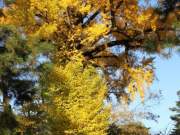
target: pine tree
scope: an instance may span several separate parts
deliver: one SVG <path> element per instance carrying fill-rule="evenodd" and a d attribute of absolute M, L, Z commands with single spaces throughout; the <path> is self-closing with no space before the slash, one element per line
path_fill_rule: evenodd
<path fill-rule="evenodd" d="M 149 129 L 145 127 L 145 126 L 140 123 L 136 122 L 130 122 L 132 123 L 128 123 L 124 125 L 118 126 L 114 124 L 113 124 L 109 127 L 108 134 L 109 135 L 149 135 L 150 133 L 149 134 Z"/>
<path fill-rule="evenodd" d="M 175 122 L 175 127 L 171 133 L 171 135 L 179 135 L 180 133 L 180 91 L 177 92 L 178 97 L 178 101 L 176 103 L 176 107 L 171 108 L 171 112 L 172 111 L 176 113 L 176 115 L 172 116 L 171 115 L 171 119 Z"/>
<path fill-rule="evenodd" d="M 0 130 L 4 132 L 7 130 L 7 132 L 13 132 L 20 124 L 16 117 L 12 108 L 13 107 L 17 106 L 21 108 L 24 104 L 32 102 L 34 100 L 34 96 L 41 92 L 37 86 L 41 67 L 44 63 L 42 62 L 38 63 L 38 59 L 39 55 L 43 55 L 45 53 L 49 52 L 51 49 L 48 44 L 43 41 L 35 40 L 30 40 L 23 35 L 18 29 L 11 25 L 0 25 L 0 44 L 1 42 L 0 49 L 0 89 L 1 95 L 3 100 L 1 106 L 2 106 L 0 114 L 0 118 L 1 122 L 0 128 L 2 128 L 5 130 Z M 12 101 L 14 102 L 11 105 L 10 102 Z"/>
<path fill-rule="evenodd" d="M 30 74 L 30 69 L 28 72 L 28 64 L 27 66 L 25 62 L 27 62 L 28 56 L 30 53 L 30 51 L 26 45 L 25 40 L 17 30 L 12 26 L 0 26 L 1 35 L 0 36 L 1 41 L 0 52 L 0 88 L 2 95 L 3 100 L 2 103 L 2 109 L 1 116 L 0 120 L 4 122 L 3 125 L 7 128 L 11 130 L 15 128 L 17 126 L 17 122 L 14 117 L 12 109 L 11 110 L 10 100 L 13 99 L 15 100 L 15 104 L 21 104 L 25 101 L 27 101 L 31 100 L 32 96 L 34 93 L 34 84 L 35 84 L 34 80 L 30 79 L 24 75 L 28 76 L 29 72 Z"/>
<path fill-rule="evenodd" d="M 163 11 L 163 13 L 164 11 L 166 15 L 168 12 L 172 12 L 175 8 L 180 8 L 178 6 L 180 5 L 178 4 L 180 1 L 180 0 L 160 0 L 161 7 Z"/>

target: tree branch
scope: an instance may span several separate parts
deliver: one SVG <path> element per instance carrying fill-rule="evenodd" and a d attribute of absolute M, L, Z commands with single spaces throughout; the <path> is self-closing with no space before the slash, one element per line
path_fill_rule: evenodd
<path fill-rule="evenodd" d="M 128 39 L 126 40 L 116 41 L 112 41 L 106 44 L 101 45 L 93 47 L 94 48 L 90 48 L 86 50 L 85 49 L 81 51 L 84 53 L 81 53 L 85 56 L 93 57 L 92 56 L 94 55 L 92 54 L 97 54 L 99 52 L 104 50 L 108 47 L 112 47 L 118 45 L 127 45 L 129 41 Z"/>
<path fill-rule="evenodd" d="M 82 27 L 86 27 L 96 16 L 100 13 L 100 9 L 99 9 L 91 16 L 90 16 L 86 22 L 82 24 Z"/>
<path fill-rule="evenodd" d="M 110 9 L 111 19 L 112 28 L 116 27 L 115 17 L 115 13 L 114 9 L 113 0 L 109 0 L 110 5 Z"/>

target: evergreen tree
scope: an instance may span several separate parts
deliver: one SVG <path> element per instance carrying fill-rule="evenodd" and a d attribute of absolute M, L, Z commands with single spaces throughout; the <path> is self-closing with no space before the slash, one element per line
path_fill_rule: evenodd
<path fill-rule="evenodd" d="M 145 127 L 145 126 L 140 123 L 134 122 L 129 123 L 124 125 L 118 126 L 116 124 L 112 124 L 109 128 L 108 133 L 108 135 L 150 135 L 149 130 L 149 129 Z"/>
<path fill-rule="evenodd" d="M 28 66 L 26 62 L 27 62 L 28 56 L 30 54 L 30 50 L 27 45 L 26 47 L 26 42 L 22 35 L 12 26 L 8 26 L 4 25 L 6 26 L 0 26 L 0 38 L 1 42 L 0 49 L 0 88 L 2 95 L 1 95 L 3 99 L 2 104 L 2 111 L 0 117 L 1 121 L 3 121 L 3 125 L 7 128 L 11 130 L 15 129 L 17 123 L 13 114 L 12 108 L 10 104 L 9 104 L 11 99 L 13 99 L 16 105 L 21 104 L 25 101 L 27 101 L 31 100 L 32 96 L 35 93 L 34 88 L 35 80 L 27 78 L 29 74 L 30 76 L 30 71 Z"/>
<path fill-rule="evenodd" d="M 178 97 L 178 101 L 176 103 L 176 107 L 171 108 L 171 111 L 176 112 L 174 113 L 178 113 L 176 114 L 173 116 L 171 116 L 171 118 L 175 123 L 175 127 L 171 133 L 171 135 L 179 135 L 180 133 L 180 91 L 177 92 Z"/>
<path fill-rule="evenodd" d="M 178 9 L 180 5 L 179 4 L 180 0 L 160 0 L 161 7 L 164 13 L 167 14 L 168 12 L 172 12 L 173 10 L 177 8 Z"/>
<path fill-rule="evenodd" d="M 18 120 L 12 108 L 16 107 L 20 108 L 24 107 L 26 103 L 36 102 L 34 97 L 41 93 L 40 89 L 38 86 L 39 79 L 39 75 L 41 71 L 41 67 L 47 63 L 42 62 L 38 62 L 38 57 L 43 55 L 43 53 L 47 55 L 50 50 L 52 50 L 46 42 L 34 39 L 29 39 L 18 29 L 11 25 L 1 25 L 0 28 L 0 87 L 1 95 L 3 100 L 1 106 L 2 106 L 0 114 L 0 119 L 1 123 L 0 128 L 5 130 L 0 130 L 0 133 L 5 131 L 10 132 L 14 132 L 14 130 L 22 124 Z M 37 110 L 35 111 L 39 111 L 38 107 L 32 104 Z M 12 104 L 9 103 L 13 100 Z"/>

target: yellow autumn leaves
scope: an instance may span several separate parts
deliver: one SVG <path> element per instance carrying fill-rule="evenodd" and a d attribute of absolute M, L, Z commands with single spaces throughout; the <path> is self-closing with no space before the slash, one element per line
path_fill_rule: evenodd
<path fill-rule="evenodd" d="M 141 26 L 143 28 L 146 26 L 148 25 L 146 24 L 150 25 L 150 26 L 154 32 L 155 31 L 156 31 L 157 26 L 157 22 L 158 16 L 152 16 L 152 14 L 150 11 L 149 13 L 145 13 L 138 16 L 137 19 L 137 24 Z"/>
<path fill-rule="evenodd" d="M 91 43 L 101 36 L 105 35 L 108 31 L 109 30 L 107 26 L 104 24 L 93 24 L 92 26 L 87 28 L 87 29 L 84 30 L 84 34 L 85 34 L 87 38 L 86 38 L 80 42 L 83 44 L 86 44 Z"/>
<path fill-rule="evenodd" d="M 72 6 L 77 8 L 81 13 L 86 13 L 90 12 L 91 8 L 91 5 L 87 4 L 84 3 L 84 5 L 82 1 L 76 0 L 60 0 L 59 2 L 60 8 L 61 6 L 64 10 L 68 9 L 66 8 Z"/>
<path fill-rule="evenodd" d="M 46 39 L 50 38 L 56 32 L 56 39 L 51 39 L 56 41 L 57 46 L 64 46 L 65 49 L 68 46 L 75 48 L 75 45 L 77 45 L 76 41 L 79 40 L 81 44 L 87 47 L 94 46 L 94 41 L 105 35 L 109 32 L 110 21 L 109 14 L 103 12 L 97 17 L 102 18 L 97 21 L 92 21 L 87 27 L 83 28 L 79 25 L 74 25 L 68 22 L 72 22 L 78 18 L 75 18 L 68 16 L 67 9 L 69 7 L 75 8 L 75 11 L 84 14 L 85 12 L 89 13 L 97 10 L 98 9 L 91 6 L 99 3 L 99 8 L 101 5 L 107 5 L 106 10 L 110 7 L 109 2 L 104 1 L 99 1 L 89 0 L 85 1 L 75 0 L 17 0 L 16 6 L 12 5 L 10 9 L 5 9 L 6 15 L 6 19 L 1 18 L 1 23 L 5 22 L 11 24 L 19 25 L 24 28 L 24 30 L 30 32 L 31 35 L 39 37 Z M 151 28 L 155 31 L 157 27 L 157 22 L 158 16 L 153 15 L 153 10 L 149 9 L 140 11 L 137 4 L 137 0 L 131 1 L 124 1 L 126 6 L 123 10 L 125 16 L 121 19 L 127 20 L 125 19 L 132 21 L 129 23 L 134 23 L 136 27 L 143 31 L 146 24 L 150 24 Z M 145 84 L 149 85 L 154 75 L 149 71 L 139 68 L 128 68 L 128 71 L 131 77 L 131 81 L 128 87 L 129 91 L 134 98 L 136 88 L 140 94 L 143 99 L 144 95 Z M 39 19 L 42 19 L 42 24 L 37 24 L 35 17 L 38 17 L 39 14 Z M 75 53 L 77 55 L 76 50 L 68 50 L 66 54 L 70 54 Z M 58 54 L 62 54 L 66 51 L 63 52 L 57 52 L 53 55 L 59 56 L 57 59 L 63 58 Z M 134 32 L 129 28 L 129 34 Z M 64 35 L 65 39 L 59 37 Z M 69 23 L 69 28 L 67 28 L 67 23 Z M 74 20 L 69 20 L 73 18 Z"/>
<path fill-rule="evenodd" d="M 144 27 L 150 26 L 150 29 L 151 27 L 153 31 L 156 31 L 157 26 L 158 16 L 157 14 L 154 14 L 154 10 L 151 7 L 147 8 L 141 8 L 138 6 L 138 2 L 137 0 L 133 0 L 131 1 L 124 1 L 125 5 L 125 7 L 123 11 L 125 15 L 124 17 L 125 21 L 126 19 L 141 31 L 142 31 L 146 28 Z"/>
<path fill-rule="evenodd" d="M 99 135 L 105 135 L 106 130 L 108 125 L 109 113 L 109 109 L 105 107 L 102 101 L 104 100 L 107 90 L 105 83 L 98 75 L 93 67 L 89 67 L 83 70 L 83 64 L 79 61 L 75 61 L 67 64 L 66 67 L 55 66 L 50 75 L 49 74 L 50 79 L 49 84 L 49 89 L 50 97 L 52 97 L 52 103 L 50 103 L 48 111 L 49 115 L 52 115 L 52 121 L 56 121 L 63 122 L 63 124 L 53 125 L 56 130 L 52 131 L 54 135 L 55 135 L 63 131 L 66 134 L 76 134 Z M 61 113 L 65 116 L 63 118 Z M 67 117 L 70 121 L 68 123 Z"/>
<path fill-rule="evenodd" d="M 47 23 L 43 24 L 40 28 L 40 29 L 34 34 L 40 36 L 44 38 L 47 38 L 51 36 L 57 29 L 57 24 L 53 23 L 55 24 L 48 24 Z"/>
<path fill-rule="evenodd" d="M 146 67 L 133 68 L 127 67 L 127 71 L 129 72 L 130 80 L 130 82 L 128 86 L 128 92 L 129 92 L 131 96 L 130 96 L 133 101 L 137 92 L 138 94 L 139 92 L 142 102 L 144 99 L 145 94 L 144 94 L 146 89 L 150 87 L 149 86 L 152 84 L 154 77 L 154 75 L 152 69 L 150 69 Z"/>

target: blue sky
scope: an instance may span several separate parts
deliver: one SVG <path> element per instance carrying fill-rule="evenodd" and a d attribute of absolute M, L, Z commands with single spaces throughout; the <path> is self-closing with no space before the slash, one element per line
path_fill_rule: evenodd
<path fill-rule="evenodd" d="M 153 122 L 149 121 L 145 122 L 146 126 L 151 127 L 153 132 L 154 131 L 164 130 L 167 128 L 172 128 L 172 124 L 173 124 L 169 117 L 173 114 L 169 109 L 171 107 L 175 106 L 175 102 L 177 101 L 177 94 L 176 96 L 177 90 L 180 90 L 180 54 L 173 52 L 173 54 L 171 58 L 170 59 L 166 59 L 161 57 L 157 57 L 155 61 L 156 73 L 158 80 L 154 81 L 154 83 L 151 89 L 153 91 L 163 90 L 162 91 L 162 96 L 163 96 L 159 105 L 153 106 L 152 107 L 152 112 L 153 112 L 159 115 L 161 117 L 158 119 L 158 123 Z"/>
<path fill-rule="evenodd" d="M 3 0 L 0 0 L 0 8 L 3 4 Z"/>

